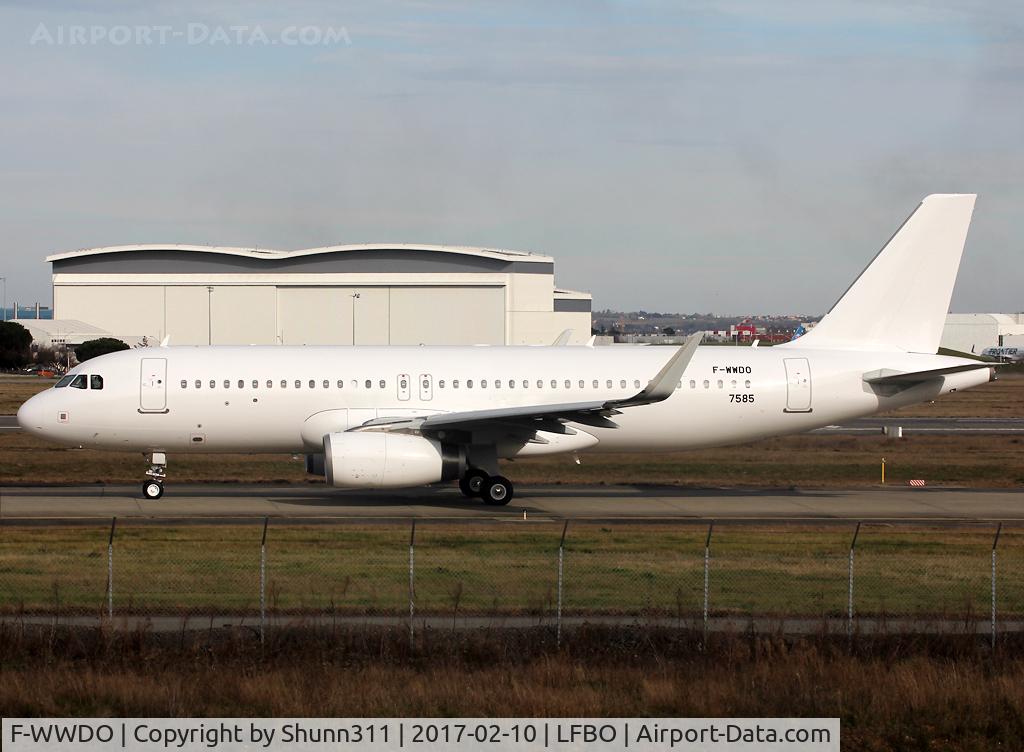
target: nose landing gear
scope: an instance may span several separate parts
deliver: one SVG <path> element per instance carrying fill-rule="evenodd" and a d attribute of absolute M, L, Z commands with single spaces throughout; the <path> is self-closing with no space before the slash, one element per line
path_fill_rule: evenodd
<path fill-rule="evenodd" d="M 164 492 L 164 481 L 166 477 L 166 454 L 161 452 L 153 452 L 150 459 L 150 466 L 146 473 L 151 479 L 142 483 L 142 491 L 143 495 L 146 499 L 155 500 L 161 498 Z"/>

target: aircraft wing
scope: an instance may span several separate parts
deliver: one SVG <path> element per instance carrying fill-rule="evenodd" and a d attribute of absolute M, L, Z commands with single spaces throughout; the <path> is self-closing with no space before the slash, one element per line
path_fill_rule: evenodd
<path fill-rule="evenodd" d="M 571 433 L 572 429 L 565 427 L 565 423 L 578 423 L 594 427 L 617 428 L 618 426 L 611 418 L 625 408 L 656 403 L 667 399 L 675 389 L 699 345 L 702 335 L 694 334 L 686 341 L 651 380 L 643 390 L 628 398 L 511 407 L 457 412 L 437 413 L 425 416 L 375 418 L 349 431 L 380 430 L 415 430 L 425 434 L 443 431 L 477 431 L 489 429 L 519 429 L 529 433 L 544 431 L 559 433 Z"/>

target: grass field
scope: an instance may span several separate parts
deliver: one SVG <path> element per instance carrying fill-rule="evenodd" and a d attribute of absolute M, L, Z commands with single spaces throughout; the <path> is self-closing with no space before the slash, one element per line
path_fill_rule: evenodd
<path fill-rule="evenodd" d="M 1018 749 L 1024 734 L 1024 644 L 1008 639 L 994 653 L 970 637 L 860 638 L 850 648 L 845 641 L 819 637 L 788 640 L 769 635 L 715 636 L 702 650 L 699 635 L 680 630 L 583 628 L 573 631 L 558 649 L 549 630 L 421 633 L 412 647 L 404 630 L 285 630 L 271 633 L 265 646 L 244 631 L 161 635 L 144 632 L 121 633 L 103 630 L 27 629 L 0 625 L 0 714 L 7 716 L 392 717 L 597 716 L 761 717 L 766 716 L 841 717 L 843 751 L 926 750 L 965 752 Z"/>
<path fill-rule="evenodd" d="M 748 445 L 662 454 L 583 455 L 579 466 L 568 455 L 506 462 L 504 472 L 517 483 L 614 484 L 663 484 L 697 486 L 846 486 L 873 485 L 879 481 L 881 458 L 885 457 L 888 482 L 901 483 L 919 477 L 933 484 L 979 487 L 1016 487 L 1024 483 L 1024 463 L 1020 462 L 1024 439 L 1011 436 L 918 436 L 901 440 L 888 440 L 881 436 L 819 436 L 803 435 L 765 440 Z M 0 483 L 139 482 L 145 465 L 142 455 L 62 448 L 19 432 L 0 433 Z M 232 481 L 294 483 L 322 483 L 321 479 L 306 475 L 301 456 L 277 455 L 171 455 L 170 482 Z M 1015 375 L 979 388 L 896 413 L 905 415 L 994 417 L 1024 415 L 1024 377 Z M 31 377 L 0 377 L 0 412 L 51 383 Z"/>
<path fill-rule="evenodd" d="M 415 602 L 420 615 L 553 615 L 557 590 L 557 549 L 562 526 L 554 523 L 495 523 L 487 525 L 422 525 L 418 531 L 415 552 Z M 259 524 L 244 526 L 120 526 L 114 544 L 114 602 L 116 614 L 256 614 L 259 602 Z M 407 615 L 409 588 L 409 530 L 404 526 L 346 524 L 310 526 L 274 525 L 268 533 L 266 560 L 267 603 L 271 613 L 287 615 Z M 563 613 L 691 618 L 702 611 L 705 527 L 685 524 L 572 524 L 565 544 Z M 840 617 L 847 609 L 848 555 L 853 526 L 734 526 L 720 526 L 711 542 L 709 606 L 713 615 Z M 856 551 L 855 606 L 859 615 L 963 616 L 970 613 L 986 619 L 991 605 L 991 545 L 994 530 L 987 526 L 954 529 L 874 525 L 862 527 Z M 107 530 L 102 527 L 4 527 L 0 554 L 0 613 L 98 613 L 106 607 Z M 998 604 L 1001 617 L 1024 614 L 1024 529 L 1006 528 L 1000 541 Z"/>

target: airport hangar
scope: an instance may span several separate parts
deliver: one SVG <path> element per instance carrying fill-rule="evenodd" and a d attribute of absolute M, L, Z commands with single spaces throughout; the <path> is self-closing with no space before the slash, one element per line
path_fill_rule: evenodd
<path fill-rule="evenodd" d="M 591 336 L 591 294 L 556 288 L 553 258 L 542 254 L 481 248 L 428 245 L 383 244 L 335 246 L 295 251 L 283 251 L 186 245 L 134 245 L 86 249 L 50 256 L 55 320 L 78 320 L 133 344 L 145 337 L 152 345 L 168 336 L 173 345 L 236 344 L 334 345 L 551 344 L 566 328 L 573 331 L 570 343 L 583 343 Z"/>

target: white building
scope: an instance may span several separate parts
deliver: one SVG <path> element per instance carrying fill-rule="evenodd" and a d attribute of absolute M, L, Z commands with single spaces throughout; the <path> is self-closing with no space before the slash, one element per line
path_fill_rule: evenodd
<path fill-rule="evenodd" d="M 452 344 L 550 344 L 564 329 L 573 329 L 572 344 L 588 340 L 591 326 L 591 295 L 555 287 L 553 258 L 540 254 L 468 247 L 388 244 L 336 246 L 288 252 L 268 250 L 181 245 L 138 245 L 87 249 L 48 256 L 53 275 L 54 319 L 76 319 L 119 336 L 159 341 L 169 334 L 172 344 L 338 344 L 381 345 Z"/>
<path fill-rule="evenodd" d="M 973 314 L 948 314 L 940 343 L 942 347 L 962 352 L 980 354 L 987 347 L 1024 345 L 1024 314 L 992 314 L 977 313 Z"/>

